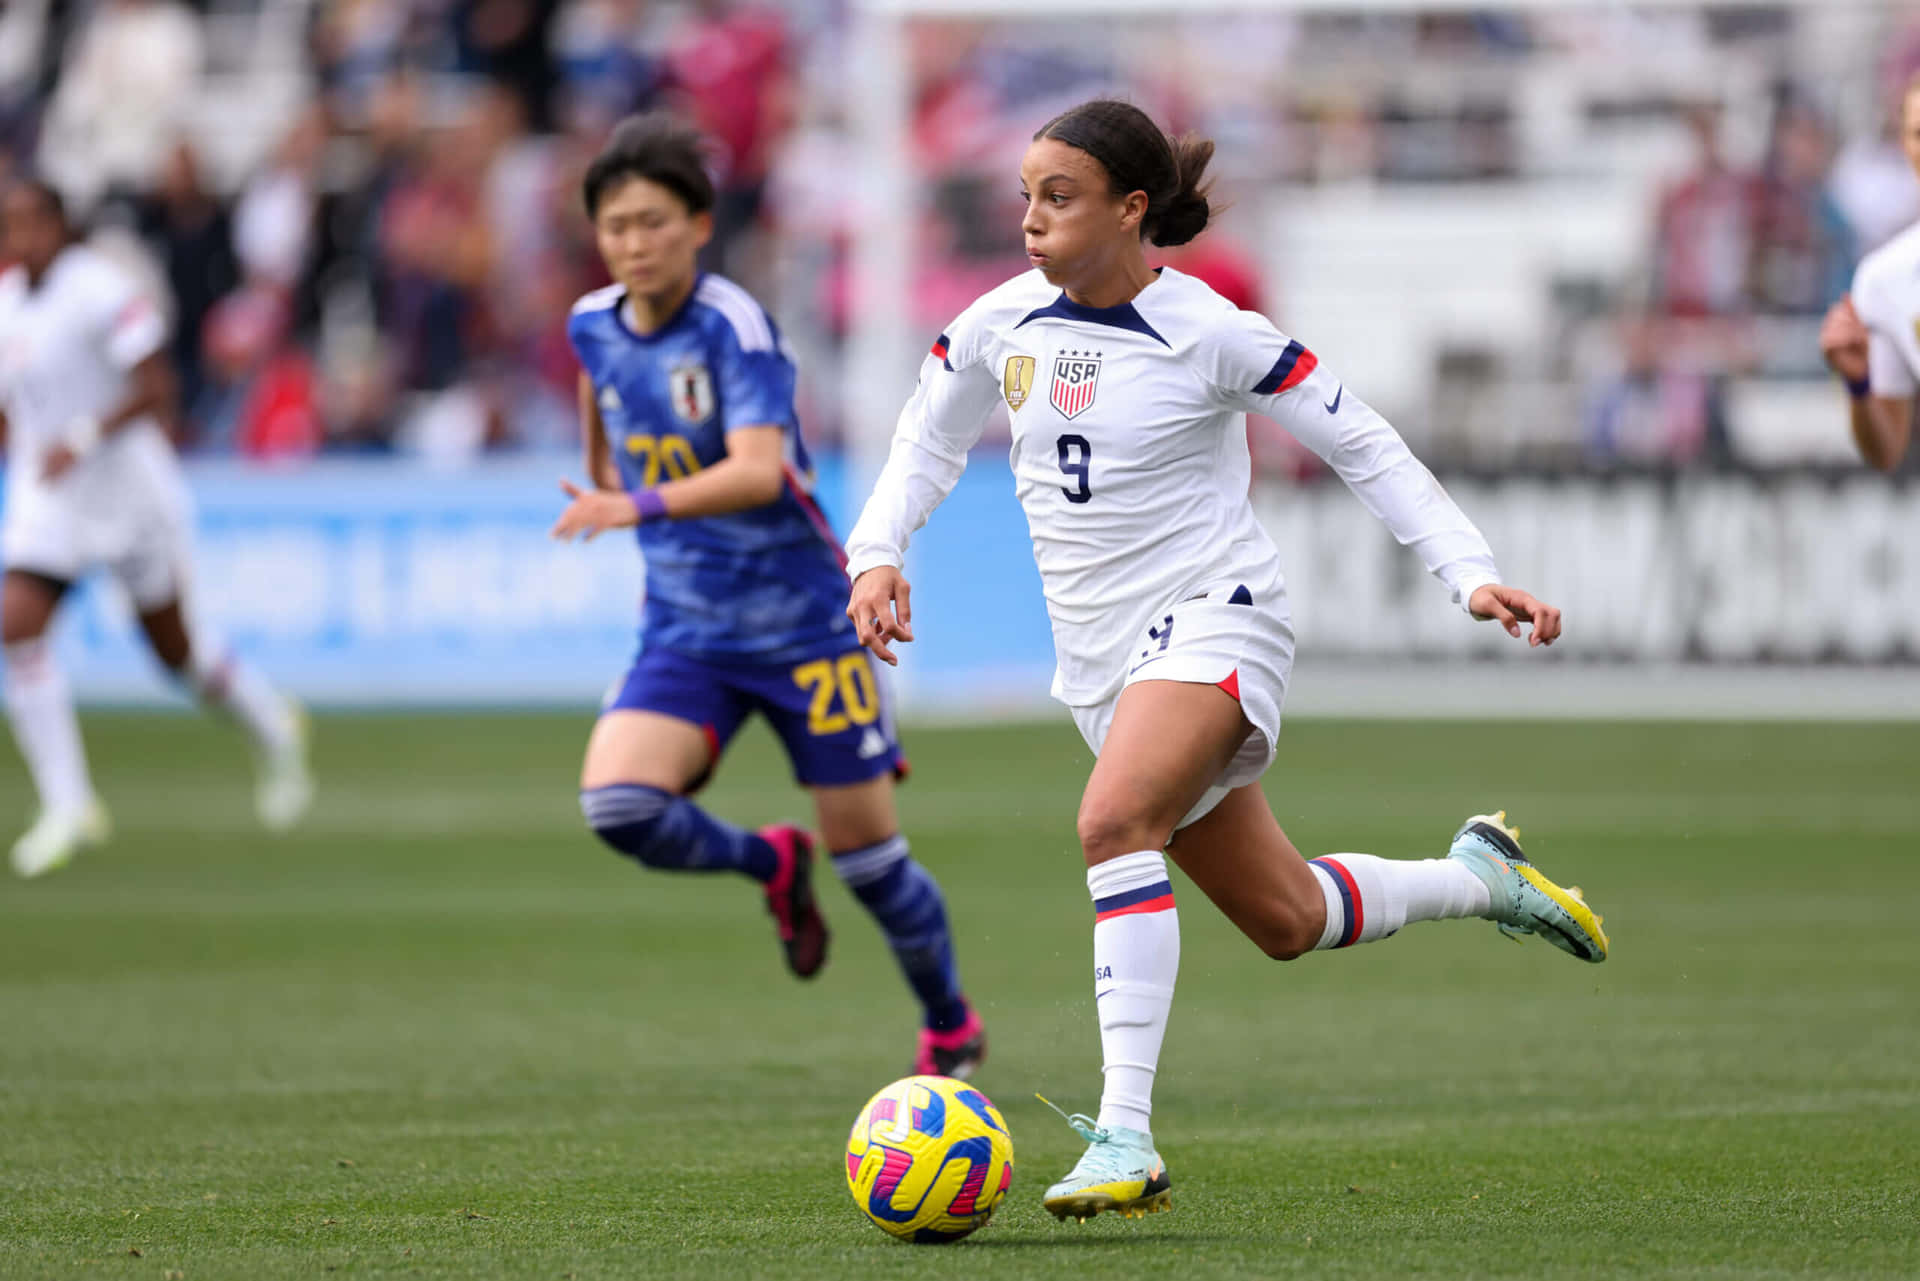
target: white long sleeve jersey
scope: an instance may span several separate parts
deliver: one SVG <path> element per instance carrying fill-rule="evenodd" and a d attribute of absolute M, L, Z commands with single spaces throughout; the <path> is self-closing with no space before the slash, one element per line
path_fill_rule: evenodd
<path fill-rule="evenodd" d="M 1856 270 L 1851 293 L 1857 312 L 1869 331 L 1869 382 L 1873 395 L 1890 398 L 1911 398 L 1920 384 L 1920 224 L 1913 225 L 1864 258 Z"/>
<path fill-rule="evenodd" d="M 1036 269 L 980 297 L 935 343 L 899 421 L 887 462 L 848 542 L 849 574 L 903 563 L 908 542 L 958 480 L 997 397 L 1011 410 L 1013 468 L 1047 602 L 1057 657 L 1052 696 L 1073 707 L 1099 703 L 1121 689 L 1135 636 L 1158 610 L 1223 586 L 1245 585 L 1256 597 L 1284 592 L 1277 549 L 1251 510 L 1249 452 L 1242 414 L 1271 416 L 1328 462 L 1368 509 L 1465 603 L 1479 586 L 1499 579 L 1488 543 L 1386 421 L 1352 394 L 1303 347 L 1256 313 L 1241 311 L 1198 280 L 1164 268 L 1130 303 L 1103 309 L 1075 304 Z"/>
<path fill-rule="evenodd" d="M 60 250 L 37 287 L 30 287 L 25 269 L 16 265 L 0 274 L 0 409 L 4 409 L 7 427 L 7 503 L 10 509 L 42 497 L 59 497 L 96 520 L 122 505 L 126 476 L 168 465 L 172 449 L 157 421 L 145 416 L 104 438 L 97 449 L 60 482 L 51 485 L 42 479 L 42 460 L 81 416 L 103 417 L 128 395 L 130 370 L 164 346 L 168 332 L 162 314 L 130 274 L 100 252 L 77 243 Z"/>

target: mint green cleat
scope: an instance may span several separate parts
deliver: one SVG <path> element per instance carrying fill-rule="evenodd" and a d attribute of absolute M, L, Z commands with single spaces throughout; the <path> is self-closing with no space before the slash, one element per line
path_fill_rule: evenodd
<path fill-rule="evenodd" d="M 1081 1223 L 1105 1210 L 1115 1211 L 1130 1219 L 1171 1209 L 1170 1180 L 1150 1134 L 1122 1127 L 1100 1127 L 1085 1115 L 1060 1113 L 1090 1145 L 1071 1172 L 1047 1190 L 1042 1205 L 1060 1221 L 1071 1216 Z"/>
<path fill-rule="evenodd" d="M 1491 892 L 1493 917 L 1502 933 L 1518 941 L 1527 935 L 1537 935 L 1577 958 L 1594 963 L 1605 961 L 1609 946 L 1600 915 L 1588 907 L 1578 886 L 1562 888 L 1543 876 L 1520 849 L 1518 829 L 1507 824 L 1505 811 L 1470 817 L 1457 832 L 1448 855 L 1473 871 Z"/>

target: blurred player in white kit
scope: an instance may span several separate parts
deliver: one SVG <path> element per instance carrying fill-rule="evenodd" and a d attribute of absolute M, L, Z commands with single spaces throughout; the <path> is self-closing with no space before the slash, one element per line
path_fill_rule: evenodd
<path fill-rule="evenodd" d="M 249 733 L 260 766 L 256 804 L 261 822 L 275 831 L 294 825 L 311 805 L 313 787 L 306 760 L 304 719 L 295 704 L 194 628 L 189 601 L 192 504 L 164 425 L 175 413 L 175 382 L 165 351 L 166 323 L 159 309 L 123 268 L 77 240 L 58 192 L 42 181 L 16 181 L 0 198 L 0 250 L 9 266 L 0 277 L 0 403 L 8 449 L 4 506 L 0 511 L 0 644 L 4 644 L 4 692 L 8 719 L 39 794 L 40 815 L 11 848 L 11 866 L 20 877 L 40 876 L 108 837 L 109 821 L 92 785 L 69 687 L 52 653 L 48 627 L 68 588 L 94 569 L 108 569 L 126 592 L 155 656 L 206 705 L 227 712 Z"/>
<path fill-rule="evenodd" d="M 1851 293 L 1829 309 L 1820 333 L 1821 350 L 1830 368 L 1845 381 L 1849 398 L 1850 426 L 1862 460 L 1880 471 L 1892 471 L 1902 464 L 1911 442 L 1915 392 L 1920 386 L 1920 224 L 1914 224 L 1865 257 L 1857 268 Z M 1900 137 L 1908 162 L 1920 176 L 1920 75 L 1907 82 L 1901 105 Z"/>

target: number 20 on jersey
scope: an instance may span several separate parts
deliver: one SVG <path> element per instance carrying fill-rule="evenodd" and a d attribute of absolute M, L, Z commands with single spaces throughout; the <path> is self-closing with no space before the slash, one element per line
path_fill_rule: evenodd
<path fill-rule="evenodd" d="M 656 436 L 633 433 L 625 437 L 624 446 L 641 470 L 641 486 L 650 488 L 666 480 L 683 479 L 700 471 L 702 466 L 687 438 L 675 435 Z"/>

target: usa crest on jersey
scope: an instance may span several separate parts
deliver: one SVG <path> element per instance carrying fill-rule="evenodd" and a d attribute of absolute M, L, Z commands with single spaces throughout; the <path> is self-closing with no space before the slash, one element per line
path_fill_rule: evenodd
<path fill-rule="evenodd" d="M 669 399 L 675 415 L 686 423 L 697 425 L 712 417 L 715 407 L 715 400 L 711 376 L 706 366 L 696 362 L 687 362 L 673 367 L 669 372 Z"/>
<path fill-rule="evenodd" d="M 1094 400 L 1101 360 L 1097 353 L 1074 351 L 1057 355 L 1054 365 L 1050 401 L 1066 419 L 1072 419 L 1090 407 Z"/>

